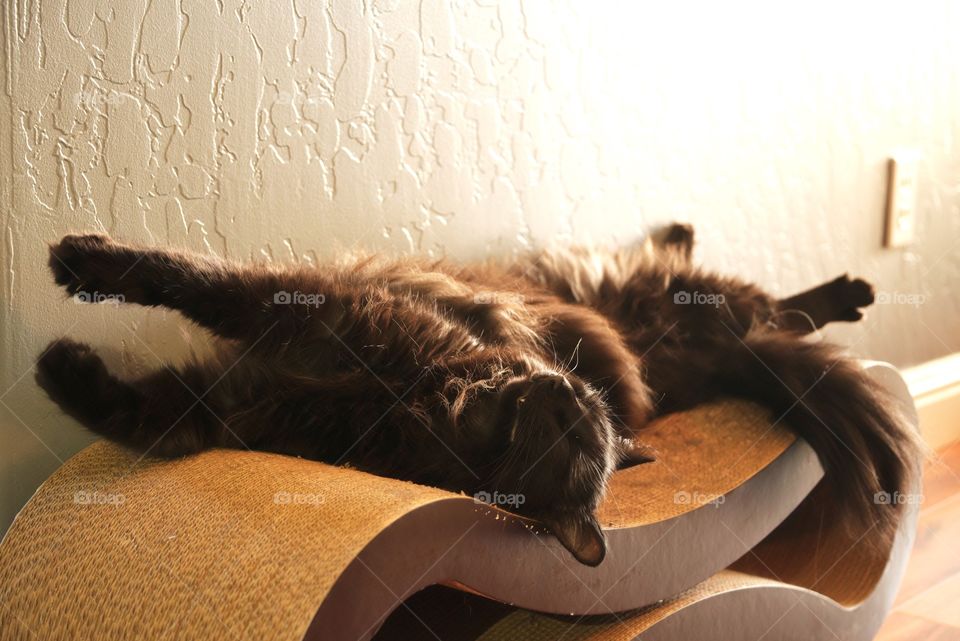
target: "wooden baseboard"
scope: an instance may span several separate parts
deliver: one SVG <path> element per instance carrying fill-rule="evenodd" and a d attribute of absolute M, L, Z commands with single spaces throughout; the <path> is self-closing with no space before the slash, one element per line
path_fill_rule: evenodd
<path fill-rule="evenodd" d="M 928 444 L 935 449 L 940 449 L 960 440 L 960 352 L 904 370 L 902 374 L 915 401 L 919 419 L 920 430 Z"/>

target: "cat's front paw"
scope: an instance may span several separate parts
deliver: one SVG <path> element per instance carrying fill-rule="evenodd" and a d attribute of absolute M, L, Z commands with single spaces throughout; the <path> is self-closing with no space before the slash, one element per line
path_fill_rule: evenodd
<path fill-rule="evenodd" d="M 108 236 L 97 234 L 87 234 L 83 235 L 66 235 L 60 242 L 50 246 L 48 263 L 56 283 L 66 289 L 70 295 L 88 294 L 99 289 L 109 250 L 113 242 Z M 85 303 L 88 297 L 78 296 L 78 300 Z"/>

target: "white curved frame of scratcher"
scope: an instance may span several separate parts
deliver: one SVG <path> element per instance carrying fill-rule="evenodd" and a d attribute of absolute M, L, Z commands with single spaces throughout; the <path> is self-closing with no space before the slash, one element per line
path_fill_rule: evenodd
<path fill-rule="evenodd" d="M 534 524 L 461 495 L 299 459 L 254 452 L 217 450 L 175 461 L 146 461 L 103 441 L 74 456 L 44 484 L 15 520 L 0 548 L 0 640 L 40 637 L 45 639 L 238 638 L 275 639 L 369 639 L 401 601 L 429 585 L 449 585 L 543 613 L 599 615 L 633 610 L 628 619 L 645 626 L 644 639 L 678 638 L 710 618 L 735 612 L 759 622 L 776 609 L 779 597 L 810 601 L 783 615 L 790 622 L 799 608 L 863 631 L 877 628 L 899 583 L 914 527 L 908 518 L 884 574 L 861 603 L 841 607 L 828 597 L 762 577 L 721 572 L 766 538 L 809 496 L 823 474 L 812 450 L 754 405 L 729 400 L 659 420 L 644 437 L 657 449 L 657 462 L 617 472 L 600 515 L 608 540 L 608 556 L 597 569 L 580 565 L 547 533 L 537 532 Z M 890 368 L 870 368 L 908 409 L 913 409 L 901 380 Z M 639 614 L 637 607 L 668 600 Z M 709 451 L 716 460 L 689 455 Z M 516 616 L 546 616 L 517 610 Z"/>
<path fill-rule="evenodd" d="M 861 537 L 829 527 L 808 528 L 805 522 L 814 512 L 802 508 L 732 568 L 726 569 L 672 599 L 631 612 L 598 617 L 554 617 L 526 610 L 488 610 L 480 633 L 457 638 L 481 641 L 553 641 L 559 637 L 583 641 L 755 641 L 772 638 L 781 641 L 867 641 L 873 639 L 892 605 L 905 570 L 914 539 L 919 501 L 910 501 L 891 549 L 881 550 L 869 541 L 870 530 Z M 871 375 L 898 400 L 903 418 L 917 429 L 917 416 L 904 382 L 892 367 L 876 363 L 869 365 Z M 436 620 L 444 614 L 426 607 L 420 614 L 414 613 L 421 625 L 447 629 Z M 395 639 L 396 627 L 386 626 L 378 641 Z M 815 508 L 826 496 L 813 494 L 806 507 Z M 459 603 L 459 617 L 469 608 Z M 916 497 L 921 490 L 919 485 L 911 490 Z"/>

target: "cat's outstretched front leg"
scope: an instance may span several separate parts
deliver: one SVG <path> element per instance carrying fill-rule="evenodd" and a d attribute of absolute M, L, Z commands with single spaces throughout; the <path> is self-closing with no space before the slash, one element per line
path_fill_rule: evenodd
<path fill-rule="evenodd" d="M 875 298 L 873 286 L 861 279 L 850 279 L 847 274 L 791 297 L 777 301 L 776 309 L 779 313 L 778 324 L 784 329 L 801 333 L 808 333 L 836 321 L 854 322 L 864 318 L 861 309 L 873 304 Z"/>
<path fill-rule="evenodd" d="M 49 264 L 56 282 L 82 302 L 113 300 L 150 306 L 163 306 L 179 311 L 195 322 L 221 336 L 251 342 L 257 341 L 271 328 L 283 324 L 286 336 L 292 335 L 319 306 L 286 304 L 292 290 L 300 289 L 299 295 L 321 297 L 323 284 L 317 274 L 306 275 L 293 270 L 282 271 L 265 266 L 244 267 L 223 260 L 160 249 L 131 246 L 118 243 L 104 235 L 68 235 L 50 248 Z"/>

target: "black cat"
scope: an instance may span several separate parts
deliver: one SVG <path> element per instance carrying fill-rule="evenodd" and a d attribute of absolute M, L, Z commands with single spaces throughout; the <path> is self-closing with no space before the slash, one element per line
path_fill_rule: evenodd
<path fill-rule="evenodd" d="M 596 565 L 604 558 L 605 542 L 594 515 L 611 473 L 626 460 L 647 461 L 642 430 L 652 417 L 728 394 L 762 402 L 816 449 L 838 498 L 841 516 L 854 528 L 874 527 L 892 537 L 899 507 L 874 502 L 875 493 L 903 491 L 908 485 L 916 443 L 889 412 L 881 396 L 855 365 L 827 345 L 807 342 L 801 335 L 832 321 L 855 321 L 874 298 L 870 285 L 843 277 L 792 298 L 777 301 L 753 285 L 698 270 L 691 265 L 692 229 L 674 224 L 660 242 L 611 252 L 581 249 L 540 254 L 509 264 L 454 265 L 444 262 L 367 258 L 324 267 L 245 266 L 183 253 L 120 244 L 100 235 L 67 236 L 49 250 L 55 281 L 85 301 L 110 297 L 130 303 L 173 308 L 219 337 L 220 348 L 212 358 L 126 382 L 111 375 L 90 347 L 65 339 L 53 342 L 39 359 L 37 381 L 60 407 L 94 432 L 146 454 L 172 458 L 214 447 L 245 447 L 300 456 L 456 490 L 523 495 L 520 512 L 543 521 L 580 562 Z"/>

